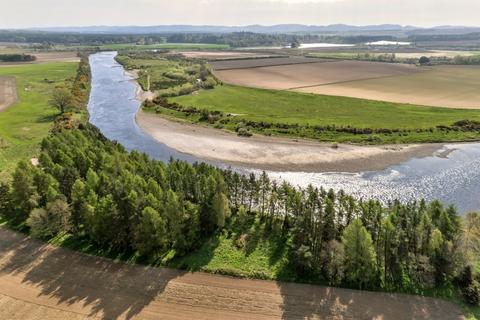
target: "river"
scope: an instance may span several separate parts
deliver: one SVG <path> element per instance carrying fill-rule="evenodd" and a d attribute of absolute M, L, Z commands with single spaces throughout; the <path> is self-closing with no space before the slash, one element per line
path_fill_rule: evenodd
<path fill-rule="evenodd" d="M 400 164 L 392 166 L 384 170 L 355 173 L 313 173 L 291 172 L 268 172 L 271 177 L 277 179 L 284 179 L 295 185 L 306 186 L 310 184 L 324 188 L 343 189 L 348 193 L 361 198 L 374 198 L 386 201 L 397 199 L 404 201 L 410 201 L 415 199 L 440 200 L 446 204 L 454 204 L 461 214 L 480 209 L 480 143 L 472 144 L 449 144 L 431 156 L 422 158 L 415 158 Z M 91 123 L 99 128 L 108 139 L 119 141 L 126 149 L 144 152 L 158 160 L 167 161 L 172 158 L 193 162 L 202 160 L 178 152 L 158 142 L 141 130 L 135 122 L 135 116 L 141 104 L 135 99 L 136 85 L 131 76 L 125 73 L 124 68 L 114 60 L 115 52 L 104 52 L 91 55 L 90 62 L 92 73 L 92 88 L 88 107 Z M 241 172 L 250 171 L 258 172 L 259 170 L 239 168 Z M 225 168 L 222 163 L 210 163 Z"/>

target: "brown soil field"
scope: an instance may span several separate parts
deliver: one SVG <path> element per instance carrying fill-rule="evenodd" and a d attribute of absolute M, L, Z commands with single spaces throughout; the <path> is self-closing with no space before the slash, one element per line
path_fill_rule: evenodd
<path fill-rule="evenodd" d="M 266 58 L 272 56 L 253 52 L 231 51 L 176 51 L 174 52 L 179 53 L 188 58 L 195 58 L 211 60 L 235 59 L 258 58 Z"/>
<path fill-rule="evenodd" d="M 27 53 L 34 55 L 37 59 L 32 62 L 0 62 L 0 66 L 7 66 L 23 64 L 49 63 L 50 62 L 79 62 L 80 58 L 78 57 L 76 52 L 45 52 L 43 53 Z"/>
<path fill-rule="evenodd" d="M 464 319 L 459 308 L 450 302 L 436 299 L 398 294 L 378 293 L 300 284 L 240 279 L 201 273 L 191 273 L 169 269 L 132 265 L 78 253 L 44 244 L 4 228 L 0 228 L 0 319 L 19 320 L 42 319 L 218 319 L 401 319 Z"/>
<path fill-rule="evenodd" d="M 401 64 L 384 63 L 357 61 L 336 61 L 334 62 L 304 63 L 275 66 L 238 69 L 224 70 L 216 70 L 215 75 L 221 80 L 227 83 L 244 86 L 272 89 L 289 90 L 299 88 L 308 87 L 357 80 L 388 77 L 418 73 L 422 72 L 422 69 L 411 65 Z"/>
<path fill-rule="evenodd" d="M 318 58 L 312 58 L 302 57 L 278 57 L 274 58 L 254 59 L 233 60 L 219 61 L 211 62 L 210 64 L 215 71 L 226 70 L 255 68 L 268 67 L 290 65 L 305 64 L 325 62 L 330 60 Z"/>
<path fill-rule="evenodd" d="M 14 103 L 17 99 L 16 83 L 15 78 L 11 77 L 0 77 L 0 111 L 1 111 L 7 108 Z"/>
<path fill-rule="evenodd" d="M 344 96 L 401 103 L 405 103 L 430 106 L 434 106 L 458 108 L 480 109 L 480 66 L 437 66 L 425 68 L 426 72 L 417 73 L 379 79 L 370 79 L 325 85 L 297 89 L 296 91 L 320 94 Z"/>

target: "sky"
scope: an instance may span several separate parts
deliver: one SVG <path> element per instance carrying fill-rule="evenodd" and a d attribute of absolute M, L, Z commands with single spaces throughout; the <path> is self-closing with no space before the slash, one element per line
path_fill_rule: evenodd
<path fill-rule="evenodd" d="M 81 26 L 104 25 L 116 26 L 135 25 L 158 25 L 175 24 L 240 26 L 254 24 L 271 25 L 276 24 L 295 23 L 313 25 L 324 25 L 340 23 L 356 25 L 389 24 L 413 25 L 423 27 L 445 25 L 480 26 L 480 0 L 311 0 L 12 0 L 0 0 L 0 28 L 50 27 L 55 26 Z"/>

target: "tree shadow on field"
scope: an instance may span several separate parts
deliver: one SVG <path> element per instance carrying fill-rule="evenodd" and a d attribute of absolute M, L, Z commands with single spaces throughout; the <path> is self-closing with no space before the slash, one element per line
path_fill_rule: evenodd
<path fill-rule="evenodd" d="M 78 253 L 62 248 L 56 248 L 28 238 L 23 235 L 7 229 L 0 227 L 0 282 L 2 275 L 13 275 L 17 277 L 22 277 L 22 283 L 35 286 L 41 290 L 40 296 L 52 297 L 60 303 L 81 305 L 89 315 L 106 319 L 115 319 L 121 316 L 130 319 L 136 316 L 151 302 L 164 291 L 170 281 L 187 273 L 171 269 L 133 265 Z"/>
<path fill-rule="evenodd" d="M 443 300 L 403 294 L 397 294 L 363 291 L 305 284 L 287 283 L 278 283 L 283 302 L 281 308 L 283 314 L 281 318 L 286 320 L 301 319 L 391 319 L 399 320 L 422 319 L 464 319 L 458 306 Z"/>
<path fill-rule="evenodd" d="M 51 115 L 43 115 L 38 117 L 37 120 L 38 123 L 49 123 L 54 121 L 58 116 L 58 114 L 53 114 Z"/>

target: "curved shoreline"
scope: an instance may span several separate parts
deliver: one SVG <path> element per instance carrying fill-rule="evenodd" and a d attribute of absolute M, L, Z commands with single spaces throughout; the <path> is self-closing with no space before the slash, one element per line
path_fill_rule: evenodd
<path fill-rule="evenodd" d="M 322 172 L 356 172 L 381 170 L 393 165 L 415 158 L 429 156 L 441 148 L 443 144 L 386 145 L 382 146 L 358 146 L 339 143 L 338 148 L 333 148 L 331 144 L 312 141 L 255 135 L 249 138 L 241 137 L 227 131 L 183 123 L 167 119 L 157 115 L 146 113 L 140 110 L 136 115 L 137 125 L 156 140 L 180 152 L 204 159 L 223 162 L 233 165 L 246 166 L 264 170 L 281 171 Z"/>
<path fill-rule="evenodd" d="M 159 115 L 146 113 L 140 109 L 134 117 L 138 127 L 157 141 L 179 152 L 206 160 L 225 163 L 234 166 L 239 166 L 271 171 L 308 172 L 341 172 L 352 173 L 382 170 L 411 159 L 431 156 L 445 145 L 441 143 L 433 144 L 386 145 L 376 146 L 359 146 L 339 143 L 335 149 L 332 143 L 326 143 L 303 139 L 294 139 L 257 135 L 247 138 L 238 136 L 231 132 L 187 123 L 177 119 L 168 119 Z M 153 92 L 143 90 L 137 80 L 138 76 L 135 70 L 125 70 L 136 86 L 135 98 L 142 102 L 155 96 Z"/>

